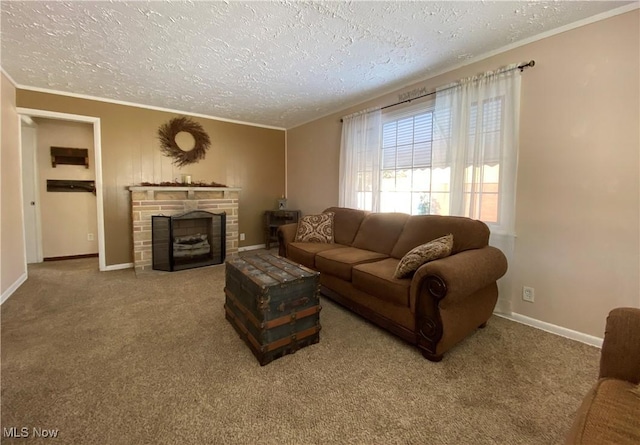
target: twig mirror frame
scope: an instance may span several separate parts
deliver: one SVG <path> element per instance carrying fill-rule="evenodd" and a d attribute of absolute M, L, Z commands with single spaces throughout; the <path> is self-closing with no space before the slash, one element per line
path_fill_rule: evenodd
<path fill-rule="evenodd" d="M 160 142 L 163 155 L 173 158 L 172 163 L 179 168 L 199 161 L 205 158 L 206 152 L 210 146 L 210 141 L 209 137 L 201 125 L 190 118 L 186 117 L 177 117 L 162 125 L 158 131 L 158 138 Z M 186 132 L 192 135 L 195 141 L 194 148 L 186 152 L 180 148 L 175 140 L 176 135 L 181 132 Z"/>

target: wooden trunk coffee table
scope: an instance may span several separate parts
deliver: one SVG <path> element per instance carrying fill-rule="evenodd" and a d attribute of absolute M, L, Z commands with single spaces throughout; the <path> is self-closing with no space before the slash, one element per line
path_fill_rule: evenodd
<path fill-rule="evenodd" d="M 301 348 L 318 342 L 320 328 L 319 315 L 321 308 L 319 304 L 319 273 L 281 257 L 267 253 L 248 256 L 236 257 L 226 261 L 225 290 L 225 316 L 254 354 L 262 366 L 284 355 L 293 353 Z"/>

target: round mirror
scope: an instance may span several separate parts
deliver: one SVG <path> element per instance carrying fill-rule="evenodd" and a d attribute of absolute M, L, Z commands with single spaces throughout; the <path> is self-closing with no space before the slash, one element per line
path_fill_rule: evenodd
<path fill-rule="evenodd" d="M 195 146 L 195 140 L 194 136 L 190 133 L 185 131 L 181 131 L 176 134 L 174 139 L 178 147 L 183 151 L 187 152 L 192 150 Z"/>

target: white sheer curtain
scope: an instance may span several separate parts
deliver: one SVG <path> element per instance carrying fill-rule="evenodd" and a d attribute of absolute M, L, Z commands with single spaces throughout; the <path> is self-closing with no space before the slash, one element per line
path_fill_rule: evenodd
<path fill-rule="evenodd" d="M 381 156 L 381 112 L 378 108 L 357 113 L 343 118 L 339 173 L 339 206 L 374 211 L 379 211 L 380 160 Z"/>
<path fill-rule="evenodd" d="M 490 244 L 502 250 L 510 264 L 513 257 L 515 234 L 515 199 L 517 164 L 521 74 L 515 64 L 496 71 L 468 78 L 439 89 L 436 94 L 432 159 L 432 168 L 448 172 L 449 214 L 484 220 L 491 230 Z M 513 291 L 509 271 L 498 283 L 500 295 L 496 310 L 500 312 L 511 312 L 511 298 Z"/>

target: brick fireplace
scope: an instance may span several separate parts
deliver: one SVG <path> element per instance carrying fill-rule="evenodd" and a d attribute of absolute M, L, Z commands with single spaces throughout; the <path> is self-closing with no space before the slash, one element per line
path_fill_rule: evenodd
<path fill-rule="evenodd" d="M 173 216 L 196 210 L 203 210 L 213 213 L 226 212 L 226 253 L 228 257 L 238 252 L 238 208 L 240 188 L 214 187 L 159 187 L 133 186 L 129 188 L 131 195 L 131 211 L 133 223 L 133 233 L 134 265 L 136 273 L 152 271 L 152 215 Z"/>

